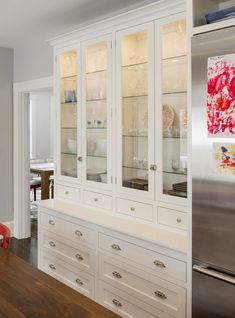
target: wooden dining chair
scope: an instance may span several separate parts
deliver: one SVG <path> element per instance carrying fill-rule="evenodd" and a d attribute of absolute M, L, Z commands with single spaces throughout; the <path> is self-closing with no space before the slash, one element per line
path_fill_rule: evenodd
<path fill-rule="evenodd" d="M 2 236 L 2 240 L 0 246 L 0 247 L 5 249 L 6 251 L 9 248 L 11 235 L 10 229 L 5 225 L 4 224 L 0 224 L 0 235 Z"/>
<path fill-rule="evenodd" d="M 30 190 L 33 190 L 34 196 L 34 200 L 35 202 L 37 198 L 36 197 L 36 193 L 37 189 L 41 188 L 41 178 L 39 177 L 35 177 L 37 178 L 32 178 L 30 181 Z"/>

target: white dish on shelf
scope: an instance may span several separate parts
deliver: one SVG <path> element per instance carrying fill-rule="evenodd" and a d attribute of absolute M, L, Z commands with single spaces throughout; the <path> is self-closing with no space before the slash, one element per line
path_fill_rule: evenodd
<path fill-rule="evenodd" d="M 77 140 L 75 139 L 68 139 L 67 141 L 67 145 L 68 149 L 71 153 L 76 154 L 77 152 Z"/>
<path fill-rule="evenodd" d="M 99 139 L 96 144 L 96 148 L 95 155 L 106 156 L 107 152 L 107 139 Z"/>

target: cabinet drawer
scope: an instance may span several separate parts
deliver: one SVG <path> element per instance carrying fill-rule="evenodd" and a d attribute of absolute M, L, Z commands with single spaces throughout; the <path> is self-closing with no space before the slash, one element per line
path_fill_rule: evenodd
<path fill-rule="evenodd" d="M 50 232 L 42 231 L 42 246 L 44 250 L 52 254 L 66 262 L 70 263 L 70 264 L 92 273 L 94 273 L 95 269 L 95 252 L 87 247 L 81 246 L 75 243 L 71 243 L 71 241 L 62 238 L 62 237 Z"/>
<path fill-rule="evenodd" d="M 117 261 L 104 255 L 100 255 L 99 262 L 99 278 L 114 286 L 125 291 L 139 299 L 175 317 L 182 318 L 185 316 L 185 289 L 149 274 L 125 263 Z"/>
<path fill-rule="evenodd" d="M 187 213 L 185 213 L 174 210 L 161 207 L 158 207 L 158 223 L 164 225 L 166 225 L 174 227 L 185 230 L 187 229 Z"/>
<path fill-rule="evenodd" d="M 62 185 L 58 184 L 56 184 L 55 191 L 55 197 L 58 198 L 66 199 L 71 200 L 76 202 L 80 202 L 80 189 L 75 188 Z"/>
<path fill-rule="evenodd" d="M 168 278 L 172 277 L 173 278 L 179 281 L 184 282 L 186 281 L 186 263 L 184 262 L 167 256 L 156 252 L 125 241 L 100 233 L 99 234 L 99 247 L 104 250 L 116 255 L 124 257 L 134 262 L 145 266 L 145 269 L 149 268 L 158 274 L 163 275 Z"/>
<path fill-rule="evenodd" d="M 117 201 L 117 212 L 139 218 L 151 221 L 153 220 L 153 206 L 149 204 L 146 204 L 134 201 L 118 198 Z"/>
<path fill-rule="evenodd" d="M 86 203 L 86 204 L 101 208 L 108 210 L 112 210 L 112 197 L 110 196 L 94 192 L 88 191 L 84 191 L 84 203 Z"/>
<path fill-rule="evenodd" d="M 94 297 L 94 278 L 90 275 L 78 269 L 73 267 L 70 265 L 63 262 L 52 255 L 42 252 L 43 254 L 42 256 L 41 269 L 45 272 L 57 279 L 63 283 L 80 292 L 86 296 L 93 299 Z"/>
<path fill-rule="evenodd" d="M 120 315 L 121 317 L 128 318 L 172 318 L 173 316 L 166 314 L 131 296 L 126 293 L 119 290 L 109 285 L 99 281 L 99 303 L 109 309 Z"/>
<path fill-rule="evenodd" d="M 96 236 L 95 231 L 84 226 L 66 221 L 62 219 L 52 216 L 49 215 L 45 213 L 41 213 L 40 221 L 42 226 L 46 228 L 50 231 L 54 232 L 58 235 L 63 235 L 72 240 L 76 242 L 82 242 L 94 246 L 94 245 L 96 241 Z"/>

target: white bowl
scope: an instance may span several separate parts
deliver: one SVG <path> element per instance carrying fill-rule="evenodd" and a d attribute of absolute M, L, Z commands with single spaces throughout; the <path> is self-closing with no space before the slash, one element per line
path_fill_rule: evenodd
<path fill-rule="evenodd" d="M 75 139 L 68 139 L 67 141 L 67 145 L 68 149 L 71 153 L 77 153 L 77 140 Z"/>

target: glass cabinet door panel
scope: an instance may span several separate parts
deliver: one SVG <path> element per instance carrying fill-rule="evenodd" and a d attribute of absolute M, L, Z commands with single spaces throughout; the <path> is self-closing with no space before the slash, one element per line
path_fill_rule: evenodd
<path fill-rule="evenodd" d="M 107 121 L 107 76 L 108 60 L 107 41 L 87 46 L 85 50 L 86 72 L 85 76 L 86 78 L 86 169 L 87 167 L 86 176 L 87 180 L 95 182 L 107 183 L 107 162 L 108 150 Z"/>
<path fill-rule="evenodd" d="M 148 31 L 142 31 L 134 34 L 123 36 L 121 39 L 121 59 L 122 103 L 122 186 L 128 188 L 136 189 L 144 191 L 148 191 L 148 105 Z"/>
<path fill-rule="evenodd" d="M 187 78 L 186 45 L 186 34 L 185 21 L 182 20 L 161 26 L 162 50 L 162 125 L 163 129 L 162 133 L 163 143 L 162 141 L 163 151 L 162 161 L 163 177 L 163 194 L 185 198 L 187 197 Z"/>
<path fill-rule="evenodd" d="M 60 169 L 61 175 L 77 178 L 77 51 L 70 51 L 60 55 L 60 119 L 60 123 L 61 131 L 60 135 L 61 144 L 60 142 L 61 158 L 61 165 Z"/>

